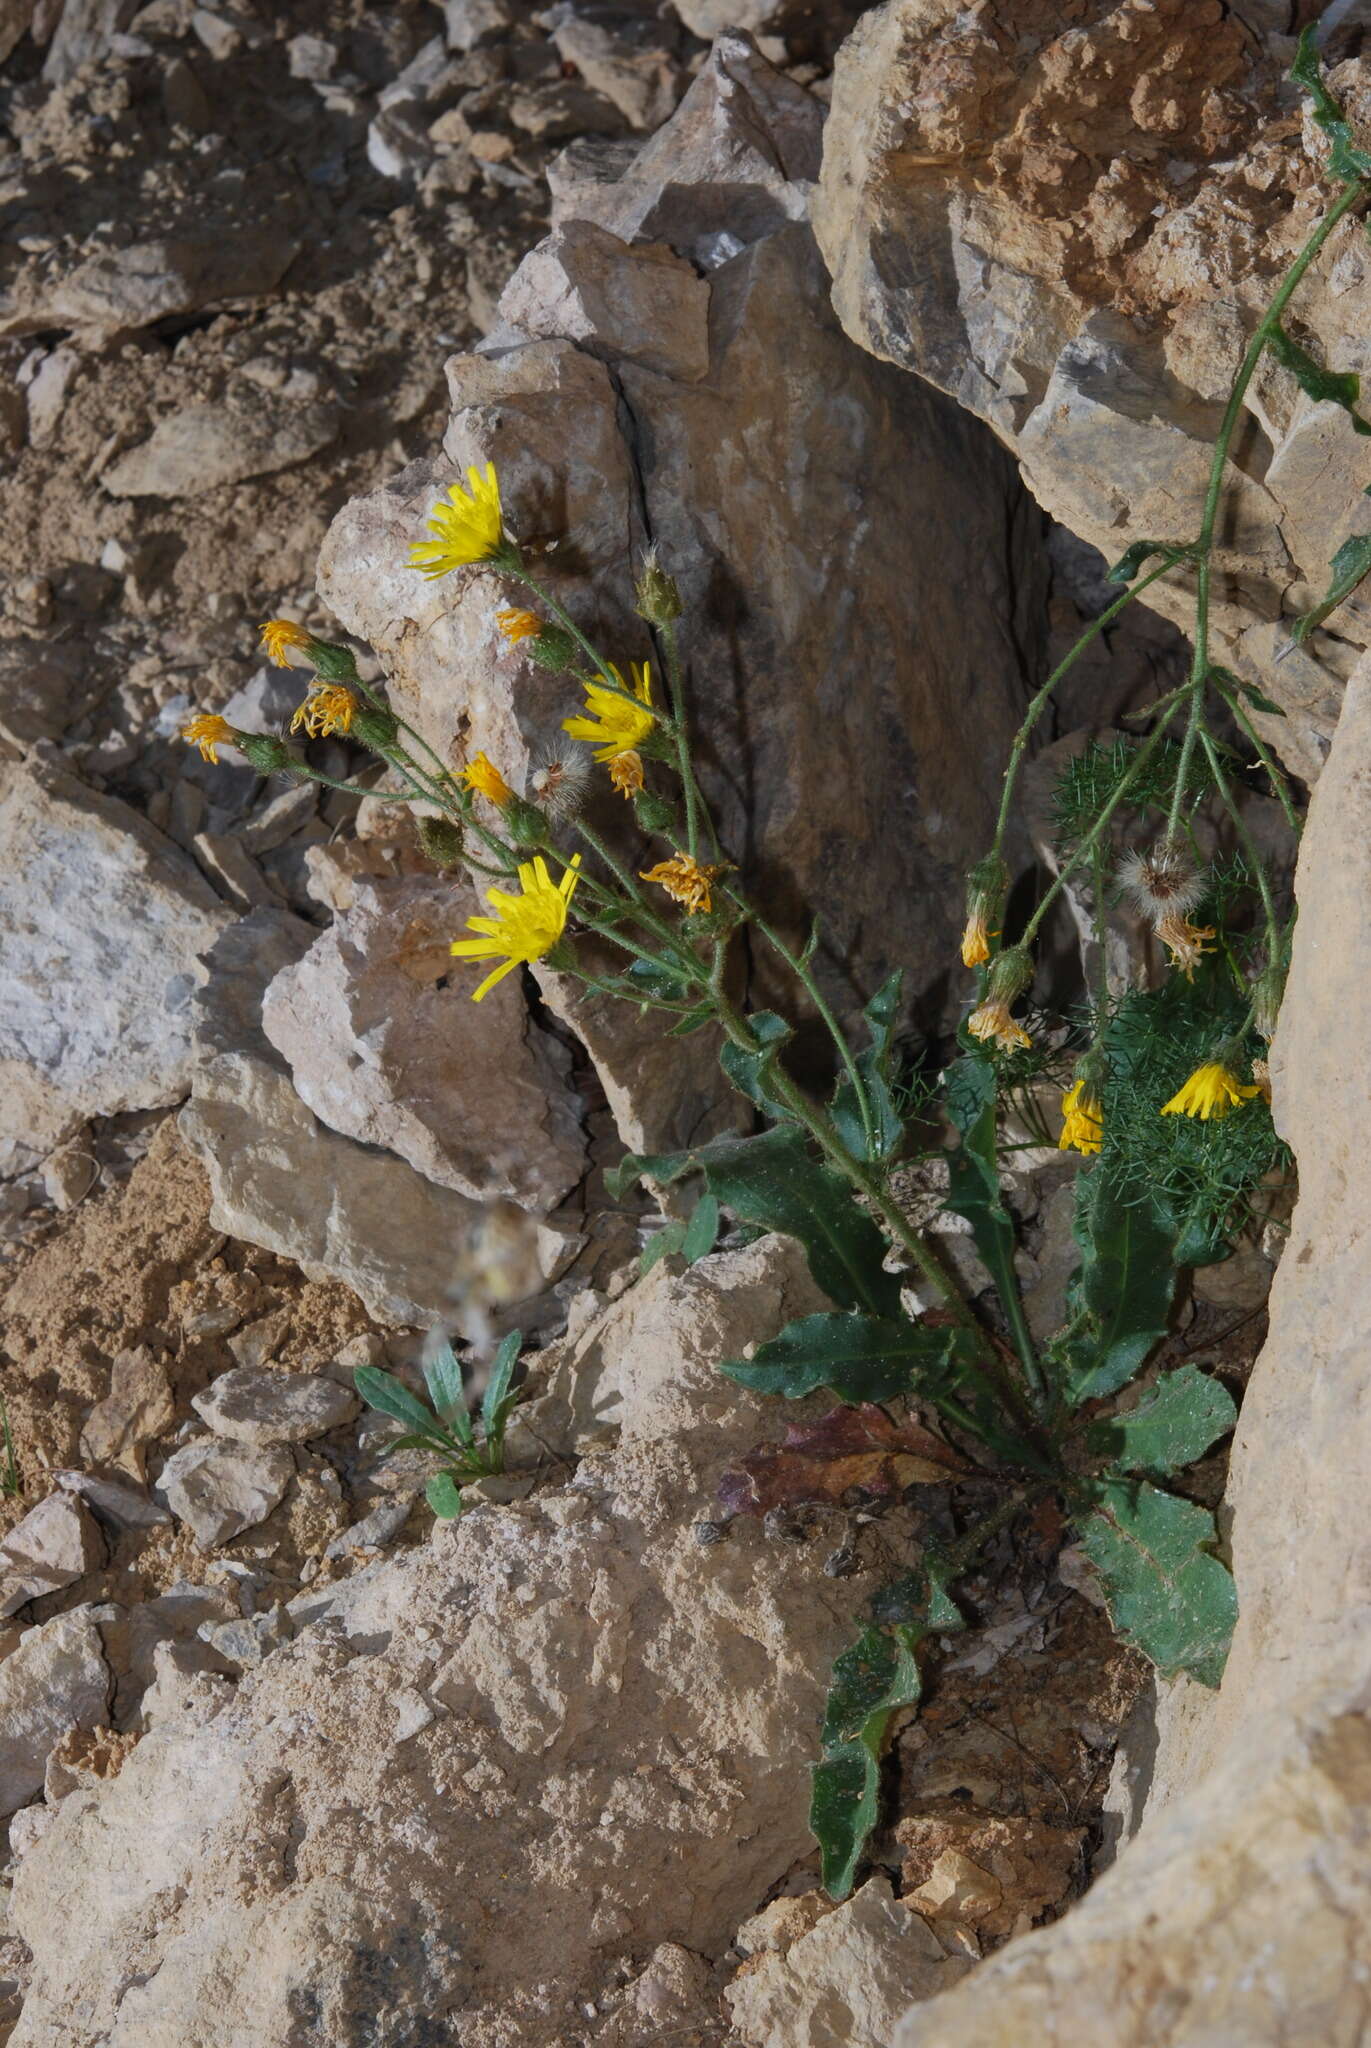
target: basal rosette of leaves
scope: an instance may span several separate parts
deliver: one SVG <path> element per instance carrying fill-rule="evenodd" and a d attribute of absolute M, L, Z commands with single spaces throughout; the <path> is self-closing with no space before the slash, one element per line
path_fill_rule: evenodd
<path fill-rule="evenodd" d="M 415 576 L 488 578 L 495 621 L 513 653 L 565 678 L 567 714 L 522 791 L 499 761 L 445 761 L 360 673 L 353 653 L 280 619 L 262 628 L 272 659 L 310 672 L 289 739 L 243 732 L 205 711 L 185 731 L 203 753 L 236 746 L 257 768 L 414 806 L 429 858 L 483 886 L 487 908 L 452 938 L 474 996 L 539 959 L 683 1035 L 717 1026 L 726 1078 L 752 1108 L 756 1129 L 667 1155 L 626 1157 L 608 1180 L 617 1200 L 641 1180 L 696 1192 L 692 1207 L 651 1236 L 642 1264 L 707 1257 L 722 1230 L 784 1232 L 799 1241 L 829 1306 L 719 1369 L 752 1392 L 812 1405 L 728 1477 L 728 1512 L 759 1513 L 800 1486 L 835 1499 L 853 1479 L 879 1493 L 912 1484 L 958 1486 L 998 1502 L 943 1549 L 911 1558 L 876 1597 L 835 1668 L 814 1771 L 812 1822 L 832 1896 L 850 1892 L 879 1810 L 882 1758 L 893 1718 L 918 1706 L 930 1641 L 967 1626 L 956 1586 L 999 1531 L 1051 1498 L 1095 1568 L 1116 1628 L 1164 1673 L 1218 1683 L 1237 1609 L 1213 1516 L 1174 1483 L 1230 1431 L 1237 1411 L 1224 1385 L 1194 1362 L 1157 1369 L 1187 1268 L 1224 1257 L 1258 1190 L 1290 1166 L 1271 1121 L 1265 1060 L 1289 957 L 1292 908 L 1250 830 L 1243 795 L 1272 794 L 1297 834 L 1299 809 L 1251 714 L 1279 715 L 1260 684 L 1213 663 L 1209 647 L 1210 588 L 1230 447 L 1253 376 L 1265 359 L 1364 434 L 1357 376 L 1314 361 L 1286 323 L 1303 278 L 1371 188 L 1371 165 L 1323 81 L 1307 34 L 1293 69 L 1328 139 L 1333 198 L 1282 279 L 1235 372 L 1197 532 L 1135 544 L 1111 572 L 1120 592 L 1030 701 L 1008 764 L 995 840 L 969 876 L 962 956 L 969 1006 L 932 1096 L 906 1057 L 900 973 L 872 993 L 856 1032 L 838 1021 L 812 968 L 819 932 L 796 944 L 775 927 L 717 834 L 696 773 L 679 631 L 684 602 L 667 568 L 650 552 L 636 579 L 642 646 L 602 650 L 546 584 L 510 525 L 493 465 L 450 483 L 412 549 Z M 1133 721 L 1137 731 L 1090 746 L 1061 774 L 1055 800 L 1056 868 L 1025 919 L 1011 931 L 1005 844 L 1023 762 L 1063 675 L 1124 607 L 1161 578 L 1194 593 L 1190 674 Z M 1062 1085 L 1061 1146 L 1079 1157 L 1074 1228 L 1079 1257 L 1062 1328 L 1044 1345 L 1029 1328 L 1016 1275 L 1017 1223 L 1004 1197 L 1006 1112 L 1050 1072 Z M 469 1415 L 457 1359 L 440 1341 L 426 1369 L 428 1404 L 387 1373 L 358 1375 L 363 1397 L 403 1426 L 395 1446 L 432 1454 L 434 1512 L 459 1513 L 463 1483 L 499 1468 L 518 1352 L 517 1335 L 500 1349 L 479 1417 Z M 1137 987 L 1096 987 L 1081 1011 L 1055 1021 L 1030 1008 L 1039 931 L 1073 879 L 1088 884 L 1100 960 L 1110 906 L 1126 900 L 1150 936 L 1157 962 Z M 900 1199 L 896 1169 L 940 1129 L 949 1209 L 965 1221 L 992 1284 L 969 1300 Z M 743 932 L 794 977 L 797 1019 L 737 1002 L 729 969 Z M 1358 538 L 1338 549 L 1328 593 L 1290 632 L 1307 638 L 1367 570 L 1371 544 Z M 387 777 L 337 782 L 302 747 L 328 735 L 362 748 Z M 827 1030 L 832 1081 L 817 1091 L 796 1077 L 792 1045 L 799 1016 Z M 597 776 L 602 798 L 625 803 L 651 854 L 629 860 L 586 810 Z M 1228 834 L 1221 860 L 1201 854 L 1200 814 Z"/>

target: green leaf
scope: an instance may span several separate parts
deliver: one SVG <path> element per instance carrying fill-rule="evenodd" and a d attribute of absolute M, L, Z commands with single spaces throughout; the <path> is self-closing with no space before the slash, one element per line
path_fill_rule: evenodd
<path fill-rule="evenodd" d="M 1078 1178 L 1074 1229 L 1084 1257 L 1071 1292 L 1073 1319 L 1059 1351 L 1063 1390 L 1072 1405 L 1113 1393 L 1133 1377 L 1165 1332 L 1175 1284 L 1173 1228 L 1162 1205 L 1151 1197 L 1125 1202 L 1096 1166 Z"/>
<path fill-rule="evenodd" d="M 694 1034 L 713 1021 L 714 1009 L 712 1003 L 704 1003 L 680 1018 L 670 1029 L 666 1035 L 674 1037 L 682 1037 Z"/>
<path fill-rule="evenodd" d="M 355 1369 L 354 1382 L 357 1393 L 367 1405 L 404 1423 L 412 1430 L 431 1437 L 435 1432 L 435 1416 L 391 1374 L 380 1368 L 365 1366 Z"/>
<path fill-rule="evenodd" d="M 822 1882 L 831 1897 L 840 1901 L 851 1892 L 857 1866 L 877 1815 L 881 1753 L 892 1713 L 919 1702 L 922 1681 L 914 1652 L 928 1634 L 953 1632 L 965 1625 L 947 1590 L 948 1567 L 930 1554 L 919 1573 L 908 1573 L 884 1593 L 908 1616 L 888 1628 L 875 1623 L 865 1629 L 856 1643 L 835 1660 L 822 1730 L 820 1762 L 813 1767 L 810 1827 L 821 1847 Z"/>
<path fill-rule="evenodd" d="M 751 1014 L 747 1023 L 760 1046 L 756 1052 L 750 1052 L 726 1040 L 719 1053 L 720 1064 L 731 1084 L 774 1121 L 789 1120 L 789 1112 L 771 1093 L 771 1076 L 780 1050 L 793 1035 L 792 1027 L 775 1013 L 764 1011 Z"/>
<path fill-rule="evenodd" d="M 1108 1459 L 1121 1470 L 1163 1475 L 1180 1469 L 1203 1456 L 1213 1442 L 1233 1428 L 1237 1414 L 1236 1405 L 1220 1382 L 1195 1366 L 1187 1364 L 1167 1374 L 1133 1411 L 1094 1422 L 1086 1432 L 1089 1450 Z"/>
<path fill-rule="evenodd" d="M 437 1517 L 444 1520 L 458 1519 L 464 1509 L 461 1491 L 452 1473 L 445 1472 L 432 1478 L 426 1483 L 425 1494 L 429 1505 Z"/>
<path fill-rule="evenodd" d="M 1140 1481 L 1105 1479 L 1092 1487 L 1098 1510 L 1081 1526 L 1081 1545 L 1100 1576 L 1115 1627 L 1123 1637 L 1145 1653 L 1164 1677 L 1183 1671 L 1209 1687 L 1219 1684 L 1237 1614 L 1236 1588 L 1230 1573 L 1209 1549 L 1217 1538 L 1213 1517 L 1199 1506 Z"/>
<path fill-rule="evenodd" d="M 1279 323 L 1268 338 L 1268 350 L 1280 365 L 1294 375 L 1302 390 L 1315 402 L 1332 402 L 1342 407 L 1349 415 L 1355 431 L 1363 436 L 1371 434 L 1371 425 L 1356 412 L 1361 386 L 1360 376 L 1353 372 L 1337 372 L 1321 367 L 1301 344 L 1295 341 Z"/>
<path fill-rule="evenodd" d="M 981 1054 L 967 1054 L 952 1063 L 945 1076 L 945 1099 L 948 1112 L 963 1141 L 949 1157 L 949 1186 L 947 1206 L 971 1224 L 974 1240 L 1005 1304 L 1018 1299 L 1018 1279 L 1014 1267 L 1015 1237 L 1013 1221 L 1001 1198 L 997 1149 L 997 1104 L 995 1071 L 990 1061 Z"/>
<path fill-rule="evenodd" d="M 1338 549 L 1331 563 L 1332 576 L 1327 590 L 1317 604 L 1299 618 L 1292 627 L 1292 639 L 1296 645 L 1303 645 L 1313 631 L 1355 591 L 1371 569 L 1371 534 L 1349 536 Z M 1371 486 L 1365 494 L 1371 495 Z"/>
<path fill-rule="evenodd" d="M 682 1254 L 689 1265 L 696 1264 L 713 1250 L 718 1237 L 720 1222 L 720 1210 L 718 1200 L 711 1194 L 706 1194 L 700 1199 L 691 1215 L 682 1243 Z"/>
<path fill-rule="evenodd" d="M 444 1337 L 432 1354 L 423 1364 L 424 1378 L 435 1412 L 442 1421 L 449 1424 L 466 1415 L 466 1400 L 461 1369 L 449 1341 Z"/>
<path fill-rule="evenodd" d="M 640 993 L 644 999 L 657 998 L 668 1001 L 686 1001 L 690 994 L 690 985 L 681 974 L 664 963 L 636 958 L 625 973 L 624 980 L 634 992 Z"/>
<path fill-rule="evenodd" d="M 502 1440 L 507 1419 L 518 1396 L 511 1391 L 512 1378 L 519 1358 L 523 1340 L 521 1330 L 511 1330 L 502 1340 L 497 1350 L 482 1401 L 482 1423 L 487 1446 L 498 1448 Z"/>
<path fill-rule="evenodd" d="M 1287 715 L 1284 709 L 1252 683 L 1223 667 L 1214 664 L 1209 671 L 1210 678 L 1216 683 L 1223 694 L 1243 697 L 1255 708 L 1269 715 L 1283 717 Z"/>
<path fill-rule="evenodd" d="M 643 1173 L 668 1185 L 694 1170 L 704 1173 L 709 1191 L 741 1221 L 794 1236 L 804 1245 L 813 1277 L 821 1289 L 840 1306 L 898 1318 L 900 1281 L 883 1270 L 886 1243 L 875 1223 L 857 1204 L 844 1181 L 813 1157 L 805 1135 L 792 1124 L 748 1138 L 720 1137 L 688 1152 L 671 1155 L 629 1155 L 606 1179 L 615 1200 Z"/>
<path fill-rule="evenodd" d="M 961 1334 L 958 1330 L 858 1314 L 816 1314 L 795 1320 L 775 1338 L 759 1346 L 751 1360 L 729 1360 L 719 1370 L 739 1384 L 757 1393 L 799 1399 L 823 1387 L 847 1403 L 883 1402 L 915 1391 L 920 1377 L 929 1376 L 950 1390 L 948 1369 Z"/>
<path fill-rule="evenodd" d="M 646 1277 L 662 1259 L 678 1254 L 683 1250 L 687 1233 L 687 1224 L 681 1220 L 673 1220 L 654 1232 L 642 1249 L 639 1261 L 640 1276 Z"/>
<path fill-rule="evenodd" d="M 453 1448 L 452 1440 L 439 1433 L 436 1429 L 431 1428 L 427 1433 L 411 1432 L 387 1440 L 376 1453 L 378 1459 L 383 1459 L 404 1450 L 419 1449 L 444 1455 L 450 1455 Z"/>
<path fill-rule="evenodd" d="M 1174 563 L 1186 558 L 1190 551 L 1184 546 L 1147 539 L 1141 539 L 1132 543 L 1125 552 L 1106 572 L 1106 581 L 1117 584 L 1130 584 L 1145 564 L 1153 557 L 1163 557 Z"/>
<path fill-rule="evenodd" d="M 855 1088 L 847 1077 L 840 1079 L 831 1104 L 832 1116 L 845 1145 L 858 1157 L 877 1163 L 890 1159 L 898 1149 L 904 1127 L 897 1112 L 890 1083 L 895 1046 L 895 1029 L 901 1002 L 903 970 L 896 970 L 886 979 L 863 1011 L 872 1043 L 854 1061 L 865 1089 L 872 1121 L 872 1143 L 868 1146 Z"/>
<path fill-rule="evenodd" d="M 1353 145 L 1351 127 L 1341 107 L 1324 82 L 1315 42 L 1317 24 L 1310 24 L 1301 34 L 1290 77 L 1308 93 L 1313 103 L 1314 120 L 1331 140 L 1327 166 L 1335 177 L 1351 184 L 1371 175 L 1371 156 Z"/>

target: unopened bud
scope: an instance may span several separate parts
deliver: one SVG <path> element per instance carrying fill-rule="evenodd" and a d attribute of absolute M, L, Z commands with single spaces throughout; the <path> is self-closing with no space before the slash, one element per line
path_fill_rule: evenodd
<path fill-rule="evenodd" d="M 672 623 L 683 613 L 683 603 L 676 581 L 661 568 L 654 551 L 649 551 L 635 585 L 638 614 L 651 624 L 660 626 Z"/>
<path fill-rule="evenodd" d="M 1035 972 L 1033 960 L 1026 948 L 1014 947 L 1001 952 L 991 964 L 989 971 L 988 996 L 991 1001 L 1001 1003 L 1007 1007 L 1013 1004 L 1031 985 Z"/>
<path fill-rule="evenodd" d="M 357 684 L 357 672 L 355 655 L 348 647 L 311 637 L 307 652 L 308 658 L 321 678 L 327 681 L 345 684 Z"/>
<path fill-rule="evenodd" d="M 418 820 L 418 834 L 422 851 L 435 865 L 445 869 L 455 868 L 460 862 L 464 846 L 464 835 L 460 826 L 448 818 L 424 816 Z"/>
<path fill-rule="evenodd" d="M 396 744 L 399 729 L 396 719 L 388 712 L 364 702 L 359 704 L 353 714 L 349 730 L 352 737 L 373 752 L 388 754 Z"/>
<path fill-rule="evenodd" d="M 520 642 L 520 652 L 540 666 L 556 672 L 564 671 L 571 667 L 577 656 L 577 644 L 569 633 L 557 626 L 549 625 L 535 636 Z"/>
<path fill-rule="evenodd" d="M 635 818 L 643 830 L 654 834 L 666 831 L 675 818 L 675 808 L 668 798 L 646 790 L 640 790 L 633 802 Z"/>
<path fill-rule="evenodd" d="M 547 843 L 549 831 L 549 819 L 543 810 L 521 798 L 513 797 L 504 808 L 503 815 L 504 828 L 513 844 L 525 848 L 537 847 Z"/>
<path fill-rule="evenodd" d="M 1260 1036 L 1269 1041 L 1273 1037 L 1284 995 L 1287 971 L 1284 965 L 1268 965 L 1257 978 L 1252 987 L 1253 1027 Z"/>
<path fill-rule="evenodd" d="M 253 767 L 263 774 L 279 773 L 302 765 L 289 746 L 277 736 L 235 731 L 233 743 Z"/>

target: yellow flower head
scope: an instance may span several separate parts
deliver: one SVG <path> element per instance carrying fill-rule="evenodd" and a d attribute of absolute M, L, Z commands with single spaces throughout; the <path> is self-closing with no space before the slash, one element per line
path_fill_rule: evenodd
<path fill-rule="evenodd" d="M 217 747 L 221 745 L 237 745 L 237 737 L 234 728 L 220 715 L 202 714 L 195 717 L 181 729 L 181 737 L 198 748 L 204 761 L 218 765 Z"/>
<path fill-rule="evenodd" d="M 456 482 L 448 487 L 449 504 L 437 504 L 426 524 L 436 539 L 413 544 L 409 564 L 431 579 L 492 558 L 501 551 L 505 539 L 498 481 L 493 463 L 487 463 L 484 475 L 474 466 L 468 469 L 468 487 Z"/>
<path fill-rule="evenodd" d="M 1098 1094 L 1090 1082 L 1083 1078 L 1078 1080 L 1064 1096 L 1061 1105 L 1064 1122 L 1059 1141 L 1059 1149 L 1074 1149 L 1084 1154 L 1098 1154 L 1101 1150 L 1102 1124 L 1102 1105 Z"/>
<path fill-rule="evenodd" d="M 307 649 L 313 644 L 314 636 L 298 624 L 287 619 L 278 618 L 265 621 L 259 628 L 260 641 L 273 664 L 280 667 L 290 667 L 287 650 L 292 647 Z"/>
<path fill-rule="evenodd" d="M 1242 1084 L 1224 1061 L 1214 1060 L 1201 1065 L 1187 1080 L 1173 1098 L 1162 1107 L 1161 1114 L 1182 1114 L 1203 1120 L 1221 1120 L 1243 1101 L 1255 1097 L 1261 1092 L 1259 1086 Z"/>
<path fill-rule="evenodd" d="M 1213 950 L 1202 942 L 1215 937 L 1215 927 L 1197 927 L 1185 915 L 1172 911 L 1159 918 L 1155 926 L 1157 936 L 1170 950 L 1174 963 L 1188 980 L 1193 980 L 1195 967 L 1204 955 Z"/>
<path fill-rule="evenodd" d="M 316 738 L 350 731 L 357 708 L 357 700 L 350 691 L 341 685 L 323 684 L 312 690 L 305 702 L 298 707 L 291 720 L 290 729 L 292 733 L 303 727 L 309 737 Z"/>
<path fill-rule="evenodd" d="M 678 854 L 642 872 L 642 878 L 658 884 L 690 913 L 709 913 L 712 908 L 712 885 L 728 868 L 729 864 L 701 865 L 687 854 Z"/>
<path fill-rule="evenodd" d="M 961 942 L 961 955 L 964 966 L 970 968 L 987 963 L 990 959 L 989 936 L 985 915 L 979 911 L 972 911 L 968 916 Z"/>
<path fill-rule="evenodd" d="M 526 609 L 511 607 L 497 613 L 496 622 L 501 634 L 513 645 L 525 639 L 539 635 L 543 629 L 543 623 L 536 614 Z"/>
<path fill-rule="evenodd" d="M 481 795 L 498 808 L 502 809 L 512 802 L 515 794 L 498 770 L 489 760 L 484 752 L 479 752 L 461 773 L 461 779 L 468 788 Z"/>
<path fill-rule="evenodd" d="M 1031 1047 L 1032 1039 L 1013 1019 L 1007 1002 L 992 995 L 975 1010 L 967 1020 L 967 1029 L 970 1035 L 982 1041 L 993 1040 L 1006 1050 Z"/>
<path fill-rule="evenodd" d="M 572 737 L 596 746 L 595 760 L 610 763 L 616 755 L 635 750 L 655 727 L 656 719 L 651 707 L 650 663 L 631 665 L 633 680 L 632 698 L 637 701 L 629 701 L 620 671 L 611 663 L 608 671 L 616 687 L 609 687 L 607 677 L 586 685 L 586 714 L 563 721 L 563 729 Z"/>
<path fill-rule="evenodd" d="M 644 788 L 644 770 L 641 756 L 635 749 L 629 749 L 612 757 L 608 764 L 610 779 L 613 786 L 627 800 Z"/>
<path fill-rule="evenodd" d="M 542 855 L 517 868 L 522 893 L 518 896 L 497 887 L 487 892 L 487 901 L 496 915 L 468 918 L 468 927 L 484 936 L 452 942 L 450 950 L 454 956 L 475 959 L 505 958 L 473 992 L 473 1001 L 481 1001 L 491 988 L 517 967 L 545 956 L 557 944 L 566 926 L 568 903 L 577 883 L 580 855 L 575 857 L 558 885 L 552 882 Z"/>

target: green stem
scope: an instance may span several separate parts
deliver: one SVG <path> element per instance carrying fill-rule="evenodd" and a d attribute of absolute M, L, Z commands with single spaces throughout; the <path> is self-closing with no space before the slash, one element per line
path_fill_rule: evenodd
<path fill-rule="evenodd" d="M 1181 748 L 1169 812 L 1164 844 L 1169 849 L 1174 847 L 1181 828 L 1181 817 L 1195 749 L 1202 722 L 1202 686 L 1194 682 L 1192 677 L 1190 710 Z"/>
<path fill-rule="evenodd" d="M 1296 840 L 1302 833 L 1302 822 L 1292 796 L 1288 779 L 1278 766 L 1271 751 L 1255 729 L 1239 696 L 1211 677 L 1217 690 L 1256 751 Z"/>
<path fill-rule="evenodd" d="M 1234 797 L 1217 748 L 1207 730 L 1202 729 L 1201 738 L 1217 791 L 1233 823 L 1235 831 L 1256 877 L 1266 921 L 1269 959 L 1274 964 L 1280 957 L 1280 925 L 1270 880 L 1257 845 Z"/>
<path fill-rule="evenodd" d="M 698 859 L 700 818 L 703 810 L 716 850 L 718 843 L 696 782 L 684 709 L 684 696 L 677 631 L 674 621 L 666 621 L 658 628 L 664 652 L 664 663 L 672 720 L 672 737 L 676 752 L 685 810 L 687 852 L 692 860 Z"/>

